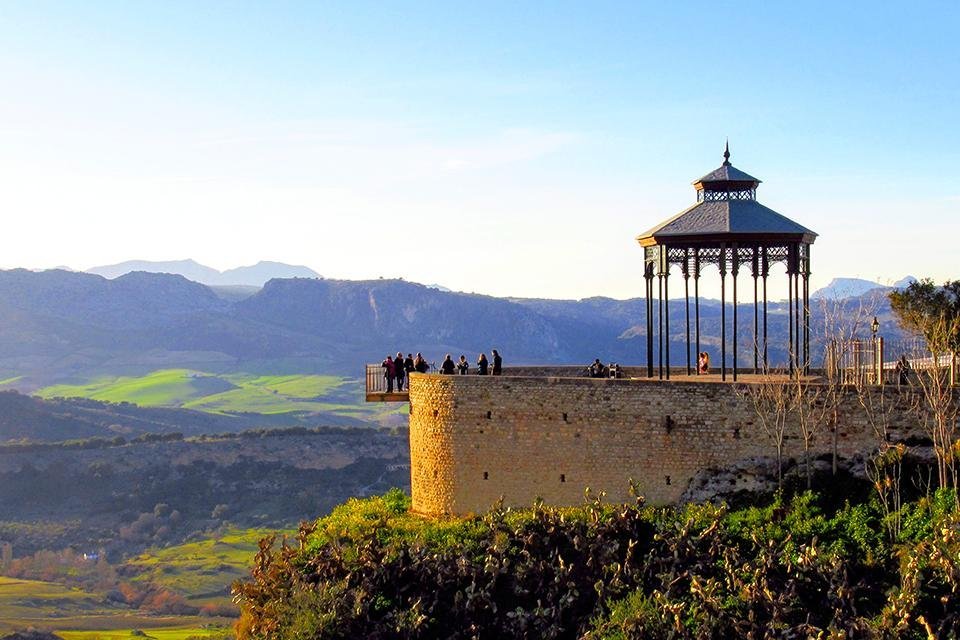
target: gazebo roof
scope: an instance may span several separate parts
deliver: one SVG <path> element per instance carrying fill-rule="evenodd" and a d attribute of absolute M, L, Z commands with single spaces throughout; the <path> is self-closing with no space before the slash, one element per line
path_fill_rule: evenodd
<path fill-rule="evenodd" d="M 812 243 L 818 234 L 754 200 L 700 201 L 699 202 L 642 234 L 636 239 L 644 246 L 669 243 L 685 240 L 713 241 L 790 240 Z"/>
<path fill-rule="evenodd" d="M 723 165 L 695 181 L 693 184 L 698 185 L 703 183 L 732 181 L 741 182 L 752 182 L 759 184 L 760 180 L 733 166 L 726 161 Z"/>
<path fill-rule="evenodd" d="M 731 165 L 729 161 L 730 154 L 728 144 L 724 154 L 724 163 L 718 168 L 694 182 L 698 195 L 697 203 L 640 235 L 636 238 L 643 247 L 661 244 L 702 244 L 724 242 L 791 242 L 814 243 L 816 233 L 756 201 L 755 189 L 762 181 Z"/>

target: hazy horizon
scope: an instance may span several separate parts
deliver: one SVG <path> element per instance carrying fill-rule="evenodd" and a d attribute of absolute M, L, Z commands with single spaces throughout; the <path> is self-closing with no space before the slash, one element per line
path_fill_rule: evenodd
<path fill-rule="evenodd" d="M 166 260 L 147 260 L 131 259 L 108 265 L 99 264 L 80 269 L 67 265 L 35 268 L 25 267 L 12 267 L 8 269 L 20 268 L 35 272 L 54 270 L 60 270 L 97 275 L 111 279 L 118 277 L 95 273 L 97 269 L 112 267 L 134 263 L 142 263 L 154 265 L 164 264 L 189 263 L 201 268 L 210 268 L 222 274 L 235 270 L 255 267 L 265 263 L 281 265 L 287 267 L 309 267 L 305 265 L 295 265 L 271 259 L 261 259 L 254 263 L 232 265 L 219 269 L 191 258 L 181 258 Z M 466 291 L 448 287 L 443 281 L 417 281 L 398 276 L 391 277 L 381 276 L 370 278 L 335 278 L 318 272 L 317 277 L 322 279 L 346 281 L 395 280 L 418 284 L 431 288 L 441 288 L 450 292 L 474 295 L 484 295 L 505 298 L 533 298 L 557 300 L 580 300 L 598 297 L 605 297 L 620 300 L 643 298 L 643 291 L 635 295 L 620 297 L 597 294 L 577 297 L 565 297 L 498 295 L 482 291 Z M 912 278 L 912 274 L 905 274 L 898 279 L 882 282 L 867 278 L 863 279 L 846 276 L 837 276 L 824 283 L 822 287 L 811 288 L 810 293 L 814 294 L 839 280 L 861 280 L 868 281 L 880 287 L 889 287 L 905 279 Z M 701 299 L 719 300 L 719 293 L 713 291 L 713 286 L 701 287 Z M 772 302 L 785 302 L 788 298 L 774 295 L 781 287 L 768 287 L 771 294 L 769 298 Z M 670 300 L 685 298 L 681 284 L 671 290 Z M 749 284 L 751 277 L 747 274 L 740 274 L 739 279 L 741 285 Z M 702 280 L 706 283 L 714 284 L 709 275 L 705 275 Z M 742 305 L 750 302 L 742 295 L 738 300 Z M 212 283 L 203 283 L 212 286 L 234 286 Z M 846 289 L 841 287 L 842 298 L 847 296 Z M 674 274 L 678 282 L 682 282 L 681 276 Z M 732 281 L 732 276 L 728 276 L 728 288 Z M 263 286 L 250 284 L 242 286 Z M 728 303 L 731 295 L 728 290 Z"/>

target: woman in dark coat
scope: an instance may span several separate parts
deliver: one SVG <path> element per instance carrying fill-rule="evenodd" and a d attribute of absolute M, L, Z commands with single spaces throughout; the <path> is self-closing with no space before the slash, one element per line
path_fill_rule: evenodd
<path fill-rule="evenodd" d="M 394 361 L 395 374 L 398 392 L 403 391 L 403 387 L 405 375 L 404 359 L 402 352 L 398 352 Z"/>
<path fill-rule="evenodd" d="M 387 393 L 393 393 L 393 384 L 396 373 L 395 366 L 391 356 L 388 355 L 381 365 L 384 370 L 384 376 L 387 381 Z"/>
<path fill-rule="evenodd" d="M 493 349 L 492 352 L 493 360 L 492 375 L 497 376 L 501 375 L 502 371 L 502 358 L 496 349 Z"/>
<path fill-rule="evenodd" d="M 479 356 L 477 364 L 478 366 L 478 375 L 488 375 L 488 361 L 485 354 L 481 353 Z"/>
<path fill-rule="evenodd" d="M 445 358 L 441 366 L 441 374 L 448 375 L 453 375 L 455 371 L 456 366 L 450 354 L 446 354 Z"/>

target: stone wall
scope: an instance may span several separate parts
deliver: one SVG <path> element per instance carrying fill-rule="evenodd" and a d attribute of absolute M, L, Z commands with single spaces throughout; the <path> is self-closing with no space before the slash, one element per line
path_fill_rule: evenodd
<path fill-rule="evenodd" d="M 620 380 L 538 376 L 449 376 L 413 374 L 410 386 L 411 485 L 414 511 L 430 515 L 482 513 L 501 497 L 508 506 L 529 506 L 537 496 L 554 505 L 582 503 L 585 489 L 605 491 L 611 500 L 629 500 L 629 480 L 634 480 L 650 503 L 668 503 L 678 499 L 695 473 L 706 468 L 719 468 L 751 457 L 775 455 L 775 446 L 760 427 L 746 384 L 625 379 Z M 848 390 L 839 407 L 837 449 L 843 458 L 875 448 L 878 438 L 854 391 Z M 881 398 L 890 411 L 892 439 L 906 438 L 915 419 L 909 414 L 909 394 L 891 387 L 871 390 L 871 403 L 879 407 Z M 803 443 L 794 425 L 788 432 L 786 456 L 802 456 Z M 832 433 L 825 427 L 816 437 L 811 448 L 818 453 L 832 450 Z"/>

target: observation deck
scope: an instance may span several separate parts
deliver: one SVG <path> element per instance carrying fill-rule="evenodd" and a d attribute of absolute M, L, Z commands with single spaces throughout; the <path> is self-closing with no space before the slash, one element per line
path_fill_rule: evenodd
<path fill-rule="evenodd" d="M 597 379 L 590 376 L 588 367 L 576 365 L 505 366 L 501 376 L 478 376 L 473 370 L 466 378 L 487 378 L 496 380 L 516 378 L 569 379 L 592 379 L 602 383 L 607 380 L 633 380 L 651 382 L 663 382 L 647 378 L 645 366 L 620 366 L 620 379 L 612 376 Z M 367 364 L 365 396 L 367 402 L 409 402 L 408 380 L 404 380 L 404 390 L 387 391 L 387 383 L 380 364 Z M 724 380 L 719 368 L 711 368 L 710 373 L 695 375 L 687 375 L 685 366 L 673 366 L 669 381 L 678 382 L 726 383 L 730 380 Z M 772 376 L 785 377 L 789 374 L 785 370 L 778 370 L 765 374 L 742 374 L 737 382 L 750 383 L 768 379 Z M 820 377 L 817 371 L 812 371 L 808 379 L 815 380 Z M 416 375 L 442 375 L 432 370 L 428 373 Z M 449 377 L 461 377 L 456 375 Z"/>

